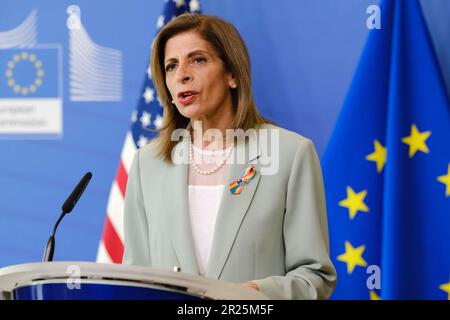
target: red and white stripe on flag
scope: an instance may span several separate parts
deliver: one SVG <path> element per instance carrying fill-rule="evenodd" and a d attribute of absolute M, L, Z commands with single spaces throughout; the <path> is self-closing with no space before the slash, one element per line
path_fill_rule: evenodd
<path fill-rule="evenodd" d="M 124 232 L 123 228 L 124 206 L 125 193 L 129 169 L 130 169 L 134 154 L 137 150 L 134 143 L 130 131 L 126 137 L 123 149 L 121 155 L 121 160 L 111 190 L 108 202 L 107 211 L 107 215 L 105 221 L 102 238 L 99 247 L 96 261 L 102 263 L 121 263 L 123 255 L 123 247 Z"/>

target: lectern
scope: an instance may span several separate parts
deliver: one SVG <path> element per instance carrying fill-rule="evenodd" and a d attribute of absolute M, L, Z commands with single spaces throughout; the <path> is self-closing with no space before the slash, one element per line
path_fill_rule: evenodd
<path fill-rule="evenodd" d="M 212 299 L 229 300 L 267 300 L 265 296 L 255 290 L 245 288 L 237 284 L 181 272 L 177 270 L 172 271 L 156 269 L 138 266 L 131 266 L 116 264 L 106 264 L 90 262 L 47 262 L 24 264 L 11 266 L 0 269 L 0 299 L 17 300 L 163 300 L 208 300 Z"/>

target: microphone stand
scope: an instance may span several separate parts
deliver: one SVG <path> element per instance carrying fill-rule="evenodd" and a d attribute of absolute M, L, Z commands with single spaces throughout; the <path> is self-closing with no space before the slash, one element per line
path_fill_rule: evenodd
<path fill-rule="evenodd" d="M 64 203 L 62 207 L 62 212 L 55 225 L 52 233 L 47 243 L 42 261 L 43 262 L 49 262 L 53 261 L 54 250 L 55 246 L 55 236 L 57 228 L 61 221 L 67 213 L 71 212 L 81 196 L 88 184 L 92 176 L 92 172 L 87 172 L 83 177 L 67 199 Z"/>

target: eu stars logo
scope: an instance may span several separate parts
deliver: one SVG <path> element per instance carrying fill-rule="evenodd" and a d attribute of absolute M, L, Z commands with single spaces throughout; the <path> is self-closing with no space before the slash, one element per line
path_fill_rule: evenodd
<path fill-rule="evenodd" d="M 8 86 L 17 94 L 24 96 L 26 96 L 31 93 L 35 93 L 38 87 L 42 86 L 43 78 L 45 73 L 42 61 L 37 58 L 36 54 L 23 51 L 19 54 L 15 53 L 7 63 L 7 68 L 5 74 Z M 20 72 L 15 72 L 18 68 Z"/>

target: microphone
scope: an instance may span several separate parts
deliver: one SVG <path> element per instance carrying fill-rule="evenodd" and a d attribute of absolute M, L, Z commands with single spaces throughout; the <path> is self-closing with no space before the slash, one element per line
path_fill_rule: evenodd
<path fill-rule="evenodd" d="M 55 245 L 55 234 L 58 226 L 61 221 L 66 214 L 71 212 L 86 188 L 92 177 L 92 172 L 87 172 L 83 177 L 69 196 L 66 200 L 62 206 L 62 212 L 55 225 L 52 233 L 47 243 L 44 254 L 42 262 L 49 262 L 53 260 L 53 257 Z"/>

